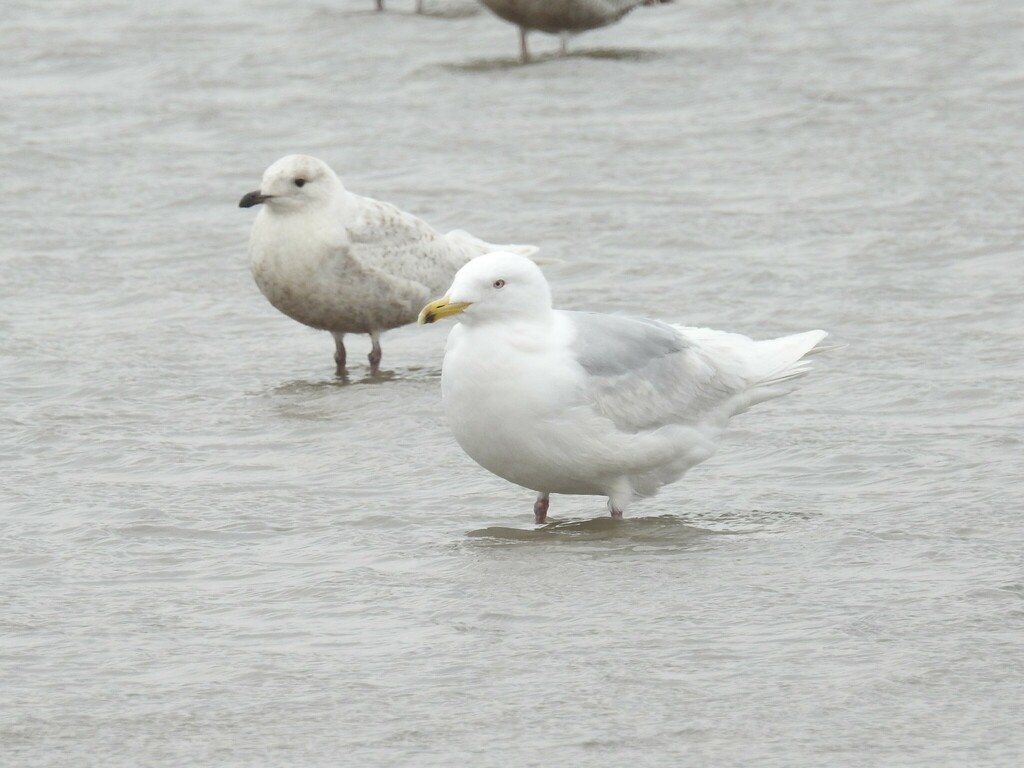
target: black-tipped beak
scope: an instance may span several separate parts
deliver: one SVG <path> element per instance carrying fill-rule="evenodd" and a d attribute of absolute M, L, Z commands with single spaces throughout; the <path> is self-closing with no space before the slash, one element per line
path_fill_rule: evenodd
<path fill-rule="evenodd" d="M 418 325 L 431 324 L 443 317 L 461 313 L 473 303 L 471 302 L 450 302 L 447 296 L 430 303 L 423 308 L 419 314 L 418 319 Z"/>
<path fill-rule="evenodd" d="M 245 194 L 239 203 L 239 208 L 249 208 L 262 203 L 272 196 L 264 195 L 258 190 Z"/>

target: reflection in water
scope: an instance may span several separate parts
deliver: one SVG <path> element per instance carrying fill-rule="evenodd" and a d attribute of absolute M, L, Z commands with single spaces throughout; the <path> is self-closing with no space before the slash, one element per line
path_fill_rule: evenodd
<path fill-rule="evenodd" d="M 624 543 L 655 543 L 660 546 L 673 547 L 709 536 L 767 533 L 780 529 L 789 531 L 799 521 L 813 519 L 817 514 L 799 510 L 730 510 L 702 512 L 699 516 L 682 517 L 671 514 L 643 517 L 628 517 L 619 521 L 608 517 L 580 520 L 551 521 L 542 526 L 531 528 L 516 528 L 495 526 L 469 531 L 466 535 L 471 538 L 489 540 L 496 544 L 523 542 L 563 542 L 574 540 L 585 542 L 608 541 L 620 541 Z"/>
<path fill-rule="evenodd" d="M 408 381 L 424 381 L 440 378 L 441 372 L 439 367 L 414 367 L 395 370 L 382 370 L 374 375 L 365 374 L 360 376 L 342 375 L 335 374 L 328 378 L 312 380 L 296 379 L 276 385 L 269 390 L 275 395 L 293 395 L 307 393 L 321 393 L 325 391 L 357 385 L 375 385 Z"/>
<path fill-rule="evenodd" d="M 348 386 L 352 383 L 348 377 L 335 376 L 329 379 L 315 380 L 304 380 L 298 379 L 275 385 L 269 390 L 276 395 L 290 395 L 319 393 Z"/>
<path fill-rule="evenodd" d="M 439 65 L 441 68 L 450 71 L 483 73 L 518 69 L 535 65 L 572 59 L 591 59 L 630 62 L 643 62 L 656 60 L 664 55 L 656 51 L 640 49 L 606 48 L 583 49 L 563 55 L 556 51 L 533 55 L 528 63 L 524 64 L 516 57 L 493 59 L 479 59 L 463 62 Z"/>
<path fill-rule="evenodd" d="M 372 5 L 372 0 L 366 0 L 369 8 L 349 9 L 325 8 L 316 10 L 316 15 L 333 18 L 349 18 L 372 17 L 379 18 L 384 23 L 397 17 L 409 19 L 450 20 L 468 18 L 482 13 L 482 7 L 475 2 L 469 2 L 462 4 L 449 5 L 430 0 L 425 0 L 423 13 L 416 13 L 413 5 L 406 7 L 389 7 L 397 4 L 388 0 L 384 14 L 380 12 Z"/>
<path fill-rule="evenodd" d="M 728 535 L 734 532 L 712 530 L 693 525 L 682 518 L 671 515 L 640 517 L 617 520 L 607 517 L 584 520 L 553 521 L 536 528 L 515 528 L 494 526 L 467 532 L 467 537 L 488 540 L 495 544 L 533 542 L 548 543 L 563 542 L 573 540 L 583 542 L 618 542 L 626 545 L 645 544 L 656 544 L 660 547 L 674 548 L 706 536 Z"/>
<path fill-rule="evenodd" d="M 465 5 L 449 6 L 431 7 L 431 2 L 427 0 L 423 13 L 419 14 L 411 14 L 423 18 L 446 19 L 456 19 L 472 17 L 482 12 L 482 7 L 475 3 Z"/>

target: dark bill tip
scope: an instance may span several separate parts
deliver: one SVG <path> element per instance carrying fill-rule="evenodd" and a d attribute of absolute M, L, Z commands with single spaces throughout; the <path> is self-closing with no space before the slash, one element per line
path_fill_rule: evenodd
<path fill-rule="evenodd" d="M 248 208 L 262 203 L 271 196 L 262 195 L 258 190 L 245 194 L 239 202 L 239 208 Z"/>
<path fill-rule="evenodd" d="M 436 321 L 437 317 L 433 312 L 426 312 L 423 316 L 421 324 L 431 324 Z"/>

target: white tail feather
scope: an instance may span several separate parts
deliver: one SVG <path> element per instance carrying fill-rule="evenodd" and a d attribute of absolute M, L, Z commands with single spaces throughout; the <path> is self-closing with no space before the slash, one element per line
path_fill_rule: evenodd
<path fill-rule="evenodd" d="M 757 342 L 759 360 L 755 365 L 755 387 L 769 387 L 804 376 L 812 369 L 811 362 L 805 359 L 808 355 L 828 350 L 823 348 L 818 348 L 819 343 L 829 335 L 824 331 L 816 330 L 775 339 Z"/>
<path fill-rule="evenodd" d="M 791 382 L 811 372 L 811 363 L 805 356 L 833 348 L 817 346 L 827 335 L 825 331 L 817 330 L 761 341 L 756 341 L 744 335 L 703 328 L 675 326 L 700 349 L 699 354 L 736 388 L 735 395 L 727 400 L 721 412 L 725 419 L 743 412 L 753 405 L 788 394 L 793 388 Z"/>

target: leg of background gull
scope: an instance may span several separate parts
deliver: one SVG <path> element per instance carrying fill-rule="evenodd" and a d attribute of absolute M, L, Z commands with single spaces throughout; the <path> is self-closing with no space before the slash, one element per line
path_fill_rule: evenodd
<path fill-rule="evenodd" d="M 336 346 L 335 358 L 336 366 L 336 371 L 338 375 L 344 375 L 346 371 L 346 352 L 344 344 L 344 333 L 336 332 L 332 332 Z"/>
<path fill-rule="evenodd" d="M 568 54 L 567 45 L 569 37 L 569 32 L 560 32 L 560 55 L 564 57 Z"/>
<path fill-rule="evenodd" d="M 549 506 L 549 493 L 539 493 L 534 505 L 535 523 L 538 524 L 542 524 L 546 522 L 547 513 Z"/>
<path fill-rule="evenodd" d="M 376 0 L 376 10 L 379 12 L 384 11 L 384 0 Z"/>
<path fill-rule="evenodd" d="M 520 27 L 520 55 L 521 63 L 525 64 L 529 62 L 529 57 L 527 45 L 527 31 L 525 27 Z"/>
<path fill-rule="evenodd" d="M 416 4 L 415 11 L 418 15 L 423 13 L 423 0 L 416 0 Z"/>
<path fill-rule="evenodd" d="M 380 343 L 380 331 L 371 331 L 369 335 L 372 343 L 372 349 L 368 356 L 371 375 L 376 375 L 379 371 L 379 365 L 381 360 L 382 354 Z"/>
<path fill-rule="evenodd" d="M 607 504 L 610 514 L 613 519 L 623 519 L 623 514 L 622 510 L 617 507 L 609 497 Z"/>

